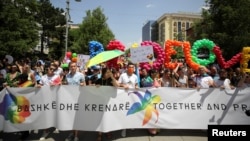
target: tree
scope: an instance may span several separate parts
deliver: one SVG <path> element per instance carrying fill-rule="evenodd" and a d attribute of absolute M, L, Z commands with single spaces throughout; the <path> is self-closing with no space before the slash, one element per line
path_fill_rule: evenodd
<path fill-rule="evenodd" d="M 97 41 L 103 44 L 104 47 L 108 44 L 110 40 L 114 39 L 114 35 L 106 23 L 108 19 L 107 19 L 103 13 L 103 10 L 99 7 L 92 11 L 88 10 L 86 13 L 86 17 L 84 17 L 84 19 L 79 29 L 75 29 L 79 31 L 72 31 L 75 32 L 70 34 L 70 35 L 74 35 L 73 40 L 71 40 L 70 39 L 69 44 L 71 51 L 81 53 L 87 54 L 89 53 L 89 49 L 88 44 L 90 41 Z M 72 41 L 76 41 L 74 42 L 72 44 Z"/>
<path fill-rule="evenodd" d="M 225 0 L 206 0 L 210 7 L 207 9 L 203 9 L 203 20 L 197 27 L 196 25 L 195 32 L 201 36 L 197 36 L 199 39 L 205 37 L 215 42 L 223 51 L 223 55 L 226 59 L 230 59 L 234 55 L 241 52 L 242 48 L 250 45 L 250 39 L 249 41 L 250 33 L 250 16 L 249 18 L 250 13 L 249 9 L 250 5 L 250 0 L 229 0 L 231 1 Z"/>
<path fill-rule="evenodd" d="M 44 46 L 43 42 L 44 44 L 45 39 L 52 39 L 52 41 L 56 41 L 51 43 L 50 42 L 49 46 L 53 52 L 54 56 L 58 56 L 57 57 L 62 55 L 62 49 L 64 37 L 63 38 L 64 31 L 65 33 L 63 25 L 66 23 L 64 15 L 61 14 L 65 11 L 62 9 L 56 8 L 51 4 L 50 0 L 39 0 L 39 10 L 36 16 L 36 18 L 38 22 L 41 26 L 41 52 L 43 55 Z M 55 27 L 59 26 L 58 27 L 58 28 Z"/>
<path fill-rule="evenodd" d="M 15 56 L 25 55 L 26 52 L 31 52 L 38 42 L 38 35 L 37 24 L 34 17 L 33 13 L 36 13 L 37 9 L 37 1 L 35 0 L 1 0 L 0 3 L 0 37 L 0 55 L 2 56 L 8 54 Z"/>

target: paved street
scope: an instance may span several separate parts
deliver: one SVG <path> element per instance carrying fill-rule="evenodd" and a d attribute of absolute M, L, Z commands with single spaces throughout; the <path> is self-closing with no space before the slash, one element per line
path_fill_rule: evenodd
<path fill-rule="evenodd" d="M 112 139 L 107 139 L 105 135 L 103 135 L 103 141 L 207 141 L 207 132 L 204 130 L 187 130 L 167 129 L 161 129 L 160 133 L 158 135 L 151 137 L 153 136 L 148 135 L 147 130 L 143 129 L 138 129 L 132 130 L 128 129 L 127 131 L 127 135 L 125 138 L 121 137 L 121 131 L 113 131 L 112 134 Z M 68 131 L 62 131 L 59 133 L 51 133 L 45 141 L 64 141 L 67 136 L 68 136 L 70 132 Z M 79 141 L 96 141 L 97 136 L 97 132 L 80 131 L 79 136 Z M 20 135 L 12 133 L 1 133 L 2 141 L 17 141 L 20 136 Z M 39 133 L 33 133 L 32 131 L 27 141 L 35 141 L 39 140 L 40 136 L 42 135 L 42 131 L 37 132 Z M 53 130 L 52 128 L 51 131 Z"/>

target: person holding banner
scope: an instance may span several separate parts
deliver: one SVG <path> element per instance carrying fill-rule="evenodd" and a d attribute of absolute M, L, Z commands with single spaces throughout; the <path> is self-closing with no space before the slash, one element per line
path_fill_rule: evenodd
<path fill-rule="evenodd" d="M 101 73 L 101 78 L 100 78 L 95 81 L 95 85 L 98 87 L 103 86 L 113 86 L 118 87 L 119 85 L 119 84 L 115 78 L 114 77 L 110 69 L 106 68 L 102 68 Z M 102 141 L 102 132 L 99 132 L 97 139 L 97 141 Z M 109 132 L 107 133 L 106 134 L 108 139 L 111 139 L 112 138 L 112 134 Z"/>
<path fill-rule="evenodd" d="M 184 88 L 188 88 L 189 84 L 188 83 L 188 77 L 185 73 L 185 71 L 183 67 L 178 67 L 177 72 L 175 72 L 175 76 L 177 79 L 177 87 Z"/>
<path fill-rule="evenodd" d="M 136 74 L 134 74 L 135 70 L 135 65 L 132 63 L 128 63 L 127 67 L 127 71 L 121 74 L 118 80 L 119 84 L 119 86 L 125 88 L 127 91 L 130 88 L 137 88 L 135 89 L 139 88 L 138 85 L 138 78 Z"/>
<path fill-rule="evenodd" d="M 35 85 L 27 85 L 27 82 L 31 80 L 28 80 L 29 75 L 28 74 L 23 72 L 24 73 L 21 73 L 18 77 L 18 87 L 32 87 Z M 30 134 L 28 130 L 26 131 L 21 131 L 20 134 L 21 132 L 21 137 L 18 139 L 22 141 L 28 138 Z M 31 83 L 30 83 L 28 84 L 33 84 Z"/>
<path fill-rule="evenodd" d="M 143 69 L 142 67 L 141 72 L 140 87 L 152 87 L 153 85 L 153 80 L 150 76 L 148 72 L 144 67 Z"/>
<path fill-rule="evenodd" d="M 242 88 L 249 87 L 250 87 L 250 75 L 247 73 L 243 73 L 243 77 L 241 79 L 238 84 L 238 87 L 244 87 Z"/>
<path fill-rule="evenodd" d="M 37 87 L 39 88 L 43 86 L 54 86 L 59 85 L 61 84 L 61 80 L 60 75 L 58 75 L 54 73 L 55 69 L 55 67 L 54 69 L 52 64 L 51 66 L 47 68 L 47 74 L 46 74 L 42 76 L 40 81 L 38 85 L 37 83 Z M 46 138 L 49 134 L 48 129 L 45 129 L 43 132 L 42 137 L 41 135 L 40 140 L 45 140 Z"/>
<path fill-rule="evenodd" d="M 61 63 L 58 61 L 56 60 L 51 64 L 54 68 L 54 73 L 61 76 L 63 72 L 63 69 L 59 66 L 61 66 Z"/>
<path fill-rule="evenodd" d="M 162 87 L 162 79 L 159 78 L 159 74 L 160 75 L 158 70 L 154 69 L 151 69 L 149 72 L 149 76 L 148 73 L 145 68 L 144 70 L 143 68 L 142 73 L 144 76 L 143 83 L 141 84 L 144 84 L 140 87 L 156 87 L 154 88 Z M 148 128 L 148 133 L 153 136 L 157 134 L 159 131 L 158 129 L 154 128 L 150 128 L 149 130 Z"/>
<path fill-rule="evenodd" d="M 159 71 L 155 69 L 151 69 L 150 72 L 150 76 L 153 80 L 153 87 L 156 87 L 157 88 L 162 86 L 162 79 L 160 77 Z"/>
<path fill-rule="evenodd" d="M 231 81 L 227 78 L 228 74 L 227 76 L 227 71 L 225 69 L 221 69 L 220 71 L 219 69 L 219 79 L 214 80 L 215 82 L 216 87 L 218 87 L 222 89 L 234 89 L 235 88 L 232 84 L 231 86 Z"/>
<path fill-rule="evenodd" d="M 73 85 L 86 86 L 85 79 L 85 75 L 84 77 L 83 73 L 77 71 L 77 63 L 75 62 L 70 62 L 69 65 L 69 72 L 70 73 L 66 74 L 66 80 L 68 85 Z M 78 135 L 78 131 L 76 130 L 74 130 L 74 133 L 69 135 L 65 140 L 66 141 L 79 141 Z"/>
<path fill-rule="evenodd" d="M 121 74 L 118 80 L 119 86 L 125 88 L 125 90 L 127 90 L 131 88 L 137 89 L 139 88 L 138 83 L 138 78 L 136 74 L 134 73 L 135 71 L 135 65 L 132 63 L 128 63 L 127 67 L 127 71 Z M 123 129 L 121 133 L 121 136 L 124 137 L 126 136 L 126 129 Z"/>
<path fill-rule="evenodd" d="M 22 68 L 22 73 L 26 73 L 28 76 L 28 80 L 33 84 L 29 84 L 35 86 L 37 83 L 35 77 L 34 71 L 32 70 L 31 69 L 31 68 L 29 64 L 25 64 Z"/>
<path fill-rule="evenodd" d="M 11 67 L 11 68 L 10 72 L 8 72 L 5 79 L 5 83 L 3 85 L 5 88 L 6 86 L 13 87 L 17 87 L 18 83 L 18 76 L 21 74 L 19 70 L 17 65 L 16 64 L 12 64 Z"/>
<path fill-rule="evenodd" d="M 178 83 L 172 71 L 173 70 L 167 69 L 166 68 L 162 77 L 162 87 L 176 87 L 177 83 Z"/>
<path fill-rule="evenodd" d="M 197 86 L 198 89 L 203 88 L 216 87 L 216 86 L 214 82 L 213 78 L 206 73 L 206 68 L 203 66 L 202 65 L 199 69 L 198 74 L 199 72 L 199 74 L 193 77 L 194 82 L 198 85 Z"/>

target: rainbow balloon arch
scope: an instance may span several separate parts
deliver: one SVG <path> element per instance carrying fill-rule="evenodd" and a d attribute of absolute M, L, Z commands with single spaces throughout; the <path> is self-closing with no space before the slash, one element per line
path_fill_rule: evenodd
<path fill-rule="evenodd" d="M 172 56 L 178 54 L 174 48 L 174 47 L 178 47 L 182 48 L 185 60 L 187 65 L 193 69 L 198 70 L 200 66 L 205 66 L 214 63 L 216 60 L 220 67 L 226 69 L 230 68 L 237 64 L 240 64 L 240 67 L 243 72 L 250 72 L 250 68 L 248 68 L 248 63 L 250 59 L 250 47 L 243 47 L 242 51 L 233 56 L 230 60 L 226 61 L 223 56 L 220 47 L 218 46 L 212 41 L 208 39 L 202 39 L 194 42 L 193 46 L 191 48 L 190 42 L 186 41 L 168 40 L 165 41 L 165 48 L 161 47 L 158 43 L 150 41 L 145 41 L 141 43 L 141 47 L 152 46 L 154 54 L 156 55 L 156 59 L 152 62 L 143 62 L 139 63 L 140 68 L 144 68 L 148 70 L 151 69 L 160 69 L 162 65 L 166 68 L 173 69 L 177 68 L 178 62 L 172 62 Z M 96 41 L 89 41 L 89 54 L 91 58 L 104 51 L 104 48 L 102 44 Z M 111 40 L 105 49 L 110 50 L 117 50 L 124 51 L 125 47 L 121 41 L 117 40 Z M 118 58 L 115 58 L 106 62 L 107 66 L 114 68 L 119 68 L 122 63 Z M 76 62 L 77 57 L 76 59 L 77 53 L 66 52 L 65 56 L 66 60 L 66 63 L 72 61 Z M 202 59 L 198 57 L 198 53 L 200 48 L 204 48 L 209 51 L 209 55 L 206 59 Z M 131 48 L 139 47 L 138 43 L 134 43 Z"/>

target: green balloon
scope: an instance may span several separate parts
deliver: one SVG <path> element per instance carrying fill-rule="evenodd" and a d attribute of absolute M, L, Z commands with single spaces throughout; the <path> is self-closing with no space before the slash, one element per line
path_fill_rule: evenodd
<path fill-rule="evenodd" d="M 65 63 L 60 66 L 63 68 L 68 68 L 68 64 L 66 63 Z"/>
<path fill-rule="evenodd" d="M 78 54 L 74 53 L 73 52 L 72 57 L 77 57 L 77 55 Z"/>

